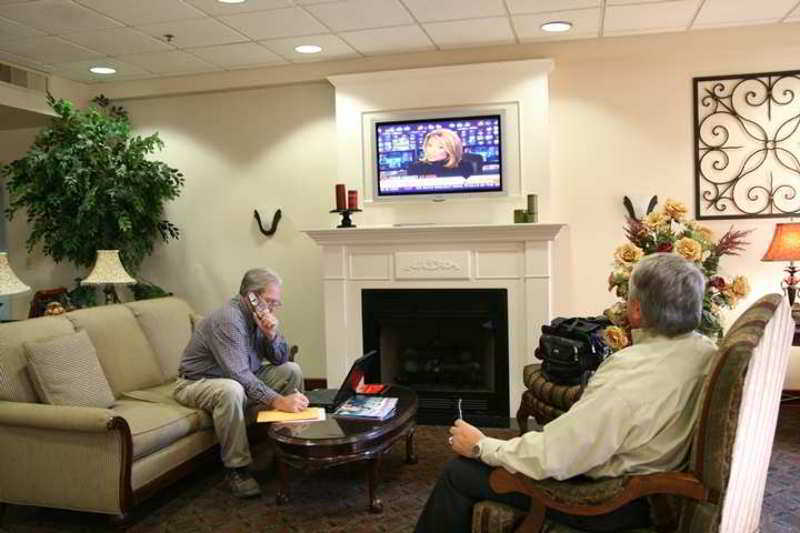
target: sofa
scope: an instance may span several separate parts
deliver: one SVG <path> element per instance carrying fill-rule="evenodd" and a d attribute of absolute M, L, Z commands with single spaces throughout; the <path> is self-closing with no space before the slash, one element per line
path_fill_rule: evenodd
<path fill-rule="evenodd" d="M 37 318 L 0 325 L 0 489 L 0 508 L 5 503 L 59 508 L 124 516 L 130 508 L 162 486 L 189 471 L 193 460 L 217 444 L 210 415 L 203 411 L 184 407 L 172 399 L 181 354 L 190 339 L 193 321 L 197 318 L 190 306 L 179 298 L 169 297 L 79 310 L 58 316 Z M 109 408 L 55 405 L 42 402 L 28 362 L 31 343 L 72 334 L 81 330 L 87 333 L 114 398 Z"/>

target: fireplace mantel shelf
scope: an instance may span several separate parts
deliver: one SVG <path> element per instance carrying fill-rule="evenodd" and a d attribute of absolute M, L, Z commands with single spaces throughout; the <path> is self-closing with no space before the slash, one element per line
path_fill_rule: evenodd
<path fill-rule="evenodd" d="M 302 231 L 320 245 L 365 244 L 382 244 L 432 242 L 490 242 L 553 241 L 565 224 L 554 223 L 535 223 L 533 224 L 494 224 L 472 225 L 421 225 L 379 226 L 332 229 L 311 229 Z"/>

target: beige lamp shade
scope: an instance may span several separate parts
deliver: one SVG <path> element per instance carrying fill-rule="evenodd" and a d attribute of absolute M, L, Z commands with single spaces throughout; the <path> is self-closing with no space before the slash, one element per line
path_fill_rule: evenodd
<path fill-rule="evenodd" d="M 16 275 L 11 268 L 8 259 L 6 252 L 0 252 L 0 295 L 9 295 L 18 294 L 30 291 L 30 287 L 24 284 Z"/>
<path fill-rule="evenodd" d="M 89 275 L 81 281 L 82 285 L 121 284 L 135 284 L 138 282 L 128 274 L 121 262 L 119 256 L 119 250 L 98 250 L 97 255 L 96 262 L 93 269 Z"/>
<path fill-rule="evenodd" d="M 772 240 L 767 251 L 761 261 L 791 261 L 800 260 L 800 223 L 777 223 Z"/>

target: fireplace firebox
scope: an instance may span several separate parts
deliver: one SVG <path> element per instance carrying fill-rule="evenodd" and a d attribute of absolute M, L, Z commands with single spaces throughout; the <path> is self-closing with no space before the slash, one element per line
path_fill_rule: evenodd
<path fill-rule="evenodd" d="M 464 419 L 475 425 L 494 427 L 509 427 L 509 359 L 507 289 L 363 289 L 362 294 L 362 326 L 364 350 L 378 350 L 378 363 L 368 377 L 370 382 L 403 385 L 416 390 L 419 399 L 418 422 L 422 424 L 450 424 L 457 417 L 459 399 Z"/>

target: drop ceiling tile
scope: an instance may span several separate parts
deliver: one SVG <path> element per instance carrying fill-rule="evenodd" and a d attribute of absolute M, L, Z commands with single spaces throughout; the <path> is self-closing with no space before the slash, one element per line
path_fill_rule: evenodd
<path fill-rule="evenodd" d="M 55 33 L 112 28 L 122 26 L 122 24 L 68 0 L 39 0 L 39 1 L 16 4 L 0 5 L 0 16 L 51 33 Z"/>
<path fill-rule="evenodd" d="M 179 0 L 76 0 L 83 5 L 129 25 L 141 25 L 178 20 L 202 18 L 205 14 Z"/>
<path fill-rule="evenodd" d="M 310 5 L 326 3 L 330 3 L 341 2 L 345 0 L 295 0 L 296 5 Z"/>
<path fill-rule="evenodd" d="M 509 10 L 512 15 L 517 14 L 540 13 L 561 11 L 578 9 L 596 8 L 602 6 L 602 0 L 506 0 Z"/>
<path fill-rule="evenodd" d="M 403 0 L 405 4 L 419 22 L 433 22 L 468 19 L 472 18 L 506 16 L 507 14 L 502 0 L 438 0 L 434 2 L 427 0 Z"/>
<path fill-rule="evenodd" d="M 45 37 L 4 43 L 0 47 L 5 51 L 17 55 L 30 58 L 38 62 L 54 65 L 102 56 L 104 54 L 75 45 L 56 37 Z"/>
<path fill-rule="evenodd" d="M 53 67 L 34 60 L 6 52 L 2 50 L 2 46 L 0 44 L 0 62 L 40 71 L 49 72 Z"/>
<path fill-rule="evenodd" d="M 171 46 L 151 36 L 131 28 L 116 28 L 116 29 L 87 32 L 64 34 L 62 38 L 69 41 L 97 51 L 110 56 L 115 56 L 139 53 L 152 52 L 164 50 L 173 50 Z"/>
<path fill-rule="evenodd" d="M 721 26 L 778 22 L 790 12 L 797 4 L 797 0 L 774 0 L 766 1 L 740 0 L 706 0 L 701 9 L 692 28 L 705 28 Z"/>
<path fill-rule="evenodd" d="M 317 35 L 265 41 L 260 43 L 281 56 L 294 63 L 300 63 L 313 62 L 336 59 L 343 59 L 361 56 L 356 51 L 340 38 L 332 34 Z M 294 48 L 305 44 L 312 44 L 322 47 L 322 52 L 315 54 L 302 54 L 295 51 Z"/>
<path fill-rule="evenodd" d="M 607 7 L 604 23 L 604 35 L 623 35 L 654 32 L 659 31 L 683 31 L 689 28 L 698 8 L 700 0 L 683 0 L 653 4 L 617 5 Z"/>
<path fill-rule="evenodd" d="M 396 0 L 346 0 L 341 2 L 313 5 L 306 8 L 309 12 L 335 32 L 405 25 L 415 22 L 404 7 Z"/>
<path fill-rule="evenodd" d="M 368 55 L 376 55 L 415 51 L 431 50 L 436 49 L 430 40 L 417 25 L 384 28 L 341 33 L 340 36 L 351 46 L 359 52 Z"/>
<path fill-rule="evenodd" d="M 132 76 L 151 75 L 145 70 L 135 65 L 110 58 L 98 58 L 93 60 L 87 60 L 60 65 L 52 70 L 53 73 L 60 76 L 77 81 L 115 81 Z M 116 69 L 118 73 L 111 75 L 101 75 L 90 72 L 89 69 L 95 66 L 111 67 Z"/>
<path fill-rule="evenodd" d="M 247 39 L 239 33 L 214 19 L 207 18 L 203 19 L 176 21 L 140 26 L 137 28 L 163 41 L 168 33 L 175 37 L 169 42 L 173 47 L 183 48 L 199 47 L 246 41 Z"/>
<path fill-rule="evenodd" d="M 240 31 L 252 39 L 259 40 L 327 33 L 328 29 L 321 24 L 301 8 L 290 8 L 219 17 L 222 21 Z"/>
<path fill-rule="evenodd" d="M 247 0 L 246 2 L 233 4 L 220 2 L 217 0 L 184 0 L 188 3 L 213 16 L 221 16 L 249 12 L 292 7 L 292 0 Z"/>
<path fill-rule="evenodd" d="M 513 44 L 515 40 L 508 18 L 504 17 L 493 17 L 489 18 L 431 23 L 423 25 L 425 30 L 437 46 L 443 49 L 506 44 Z"/>
<path fill-rule="evenodd" d="M 606 4 L 609 6 L 612 5 L 628 5 L 633 4 L 656 3 L 666 3 L 679 1 L 681 0 L 607 0 Z"/>
<path fill-rule="evenodd" d="M 239 68 L 258 65 L 266 65 L 283 64 L 287 62 L 276 54 L 264 47 L 252 42 L 238 43 L 211 47 L 197 48 L 189 50 L 190 53 L 222 68 Z"/>
<path fill-rule="evenodd" d="M 46 33 L 22 24 L 7 20 L 0 19 L 0 42 L 4 41 L 30 38 L 47 35 Z"/>
<path fill-rule="evenodd" d="M 599 36 L 601 13 L 601 9 L 587 9 L 579 10 L 512 16 L 512 23 L 520 41 L 561 40 L 588 38 Z M 540 29 L 542 24 L 552 21 L 570 21 L 574 27 L 568 32 L 546 32 Z"/>
<path fill-rule="evenodd" d="M 165 75 L 175 75 L 196 72 L 207 72 L 219 70 L 219 67 L 207 62 L 184 51 L 175 50 L 175 51 L 131 55 L 123 56 L 118 59 L 124 62 L 128 62 L 154 73 Z"/>

